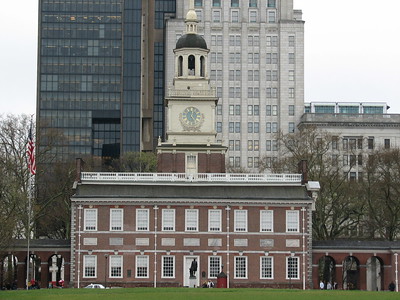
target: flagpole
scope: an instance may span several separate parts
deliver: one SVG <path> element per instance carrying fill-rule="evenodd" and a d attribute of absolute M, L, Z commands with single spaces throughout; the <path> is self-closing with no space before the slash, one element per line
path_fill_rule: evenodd
<path fill-rule="evenodd" d="M 30 246 L 31 224 L 31 200 L 33 199 L 34 191 L 34 177 L 36 174 L 35 148 L 32 130 L 33 120 L 33 115 L 31 115 L 30 129 L 29 129 L 27 146 L 28 166 L 28 191 L 27 189 L 28 197 L 28 222 L 26 230 L 27 246 L 27 252 L 26 275 L 26 289 L 28 290 L 29 277 L 30 255 Z"/>

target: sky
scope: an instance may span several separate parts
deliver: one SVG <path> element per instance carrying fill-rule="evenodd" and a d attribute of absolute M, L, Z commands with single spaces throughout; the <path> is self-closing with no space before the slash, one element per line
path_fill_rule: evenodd
<path fill-rule="evenodd" d="M 389 113 L 400 113 L 400 23 L 399 19 L 400 7 L 400 0 L 294 0 L 294 9 L 302 9 L 305 22 L 305 102 L 385 102 L 390 106 Z M 1 1 L 0 10 L 0 114 L 34 114 L 36 110 L 36 93 L 38 0 Z"/>

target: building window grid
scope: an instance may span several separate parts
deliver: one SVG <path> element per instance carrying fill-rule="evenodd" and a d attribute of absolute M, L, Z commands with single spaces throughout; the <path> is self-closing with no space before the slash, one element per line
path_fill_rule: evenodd
<path fill-rule="evenodd" d="M 289 210 L 291 211 L 286 211 L 286 232 L 299 232 L 299 211 L 297 210 Z"/>
<path fill-rule="evenodd" d="M 209 256 L 209 271 L 208 269 L 209 278 L 217 278 L 221 271 L 221 257 L 219 256 Z"/>
<path fill-rule="evenodd" d="M 136 212 L 136 230 L 139 231 L 148 231 L 149 229 L 149 209 L 137 209 Z"/>
<path fill-rule="evenodd" d="M 299 257 L 287 257 L 287 270 L 286 279 L 299 279 Z"/>
<path fill-rule="evenodd" d="M 198 209 L 186 209 L 185 212 L 185 230 L 188 231 L 198 231 Z"/>
<path fill-rule="evenodd" d="M 123 229 L 123 209 L 110 209 L 110 231 L 122 231 Z"/>
<path fill-rule="evenodd" d="M 136 256 L 136 278 L 149 278 L 149 256 L 147 255 L 140 255 Z"/>
<path fill-rule="evenodd" d="M 109 260 L 110 264 L 110 268 L 109 275 L 110 273 L 110 278 L 122 278 L 122 274 L 123 258 L 121 255 L 111 255 Z"/>
<path fill-rule="evenodd" d="M 163 209 L 162 212 L 162 231 L 175 231 L 175 209 Z"/>
<path fill-rule="evenodd" d="M 85 227 L 84 225 L 85 231 L 97 231 L 97 209 L 84 209 L 84 221 Z"/>
<path fill-rule="evenodd" d="M 222 213 L 220 209 L 216 209 L 212 210 L 209 210 L 209 219 L 208 230 L 211 232 L 220 232 L 221 230 L 221 223 Z"/>
<path fill-rule="evenodd" d="M 163 256 L 162 273 L 162 278 L 175 278 L 175 257 L 173 256 Z"/>
<path fill-rule="evenodd" d="M 234 231 L 237 232 L 247 232 L 247 221 L 248 223 L 247 216 L 247 210 L 235 210 L 234 213 Z"/>
<path fill-rule="evenodd" d="M 85 255 L 83 256 L 84 274 L 83 278 L 95 278 L 97 277 L 96 273 L 97 269 L 97 256 L 93 255 Z"/>
<path fill-rule="evenodd" d="M 273 279 L 273 257 L 269 257 L 265 256 L 260 258 L 260 278 L 263 279 Z"/>
<path fill-rule="evenodd" d="M 260 213 L 260 232 L 273 232 L 273 210 L 261 210 Z"/>
<path fill-rule="evenodd" d="M 237 279 L 247 279 L 247 257 L 245 256 L 236 256 L 235 259 L 235 271 L 234 269 L 235 274 L 234 278 Z"/>

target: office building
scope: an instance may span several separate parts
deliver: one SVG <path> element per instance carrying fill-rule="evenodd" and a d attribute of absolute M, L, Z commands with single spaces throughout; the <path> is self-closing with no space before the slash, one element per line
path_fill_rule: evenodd
<path fill-rule="evenodd" d="M 131 151 L 154 151 L 156 137 L 163 135 L 164 95 L 164 34 L 165 20 L 173 16 L 176 8 L 175 0 L 68 0 L 39 0 L 39 45 L 38 68 L 37 109 L 38 132 L 43 136 L 54 130 L 62 134 L 52 152 L 58 161 L 66 161 L 76 157 L 92 156 L 103 162 L 105 158 L 116 158 L 123 153 Z M 46 147 L 47 140 L 42 138 L 38 147 Z"/>
<path fill-rule="evenodd" d="M 216 122 L 217 140 L 229 148 L 226 157 L 227 164 L 236 169 L 241 167 L 253 172 L 257 171 L 260 157 L 265 156 L 276 159 L 279 155 L 279 148 L 275 136 L 277 132 L 289 133 L 295 131 L 304 109 L 304 24 L 301 11 L 293 10 L 293 0 L 195 0 L 194 4 L 199 22 L 198 31 L 205 39 L 210 50 L 208 66 L 209 66 L 211 83 L 215 88 L 219 100 L 216 112 Z M 176 18 L 167 21 L 166 49 L 173 49 L 177 41 L 184 32 L 184 20 L 190 1 L 177 0 Z M 174 55 L 172 51 L 166 53 L 166 86 L 171 87 L 175 68 Z"/>

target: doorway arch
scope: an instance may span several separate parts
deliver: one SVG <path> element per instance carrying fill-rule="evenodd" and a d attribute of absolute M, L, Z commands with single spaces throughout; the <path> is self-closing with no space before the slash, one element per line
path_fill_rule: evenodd
<path fill-rule="evenodd" d="M 335 270 L 336 264 L 334 259 L 330 256 L 324 256 L 319 259 L 318 263 L 318 267 L 319 281 L 321 281 L 324 283 L 325 287 L 327 287 L 327 283 L 330 283 L 332 287 L 336 281 L 336 275 Z"/>
<path fill-rule="evenodd" d="M 360 274 L 359 265 L 360 265 L 359 261 L 356 257 L 352 256 L 348 256 L 344 259 L 343 264 L 343 289 L 348 290 L 355 290 L 359 289 L 359 280 Z"/>
<path fill-rule="evenodd" d="M 383 264 L 384 266 L 382 259 L 376 256 L 371 256 L 367 261 L 366 267 L 367 277 L 367 290 L 370 291 L 381 291 L 383 286 L 383 273 L 384 275 L 383 268 Z"/>
<path fill-rule="evenodd" d="M 59 286 L 60 282 L 60 281 L 64 282 L 64 258 L 60 255 L 54 254 L 49 258 L 48 263 L 48 286 L 50 287 Z"/>
<path fill-rule="evenodd" d="M 1 259 L 0 274 L 0 288 L 9 290 L 12 289 L 16 289 L 17 287 L 17 267 L 18 261 L 16 256 L 11 254 L 7 254 L 9 255 L 4 256 L 2 260 Z"/>

